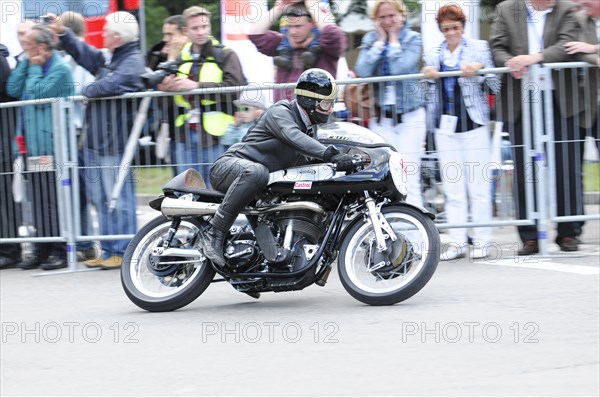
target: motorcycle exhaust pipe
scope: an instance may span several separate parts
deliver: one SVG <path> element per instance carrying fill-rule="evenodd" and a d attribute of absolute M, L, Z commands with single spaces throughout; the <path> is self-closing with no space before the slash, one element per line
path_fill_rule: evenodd
<path fill-rule="evenodd" d="M 166 216 L 197 216 L 212 215 L 217 211 L 219 204 L 213 203 L 199 202 L 170 198 L 164 198 L 161 205 L 161 212 Z M 244 210 L 241 214 L 258 215 L 279 211 L 308 210 L 325 216 L 326 212 L 321 206 L 312 202 L 304 201 L 287 203 L 254 209 Z"/>
<path fill-rule="evenodd" d="M 276 204 L 275 205 L 246 210 L 241 213 L 251 215 L 259 215 L 274 212 L 285 211 L 289 211 L 308 210 L 326 217 L 326 212 L 323 207 L 315 203 L 307 201 L 301 201 L 297 202 Z"/>
<path fill-rule="evenodd" d="M 197 202 L 171 198 L 164 198 L 161 205 L 161 211 L 163 215 L 167 217 L 172 216 L 198 216 L 211 215 L 215 213 L 219 206 L 219 204 L 215 203 Z"/>

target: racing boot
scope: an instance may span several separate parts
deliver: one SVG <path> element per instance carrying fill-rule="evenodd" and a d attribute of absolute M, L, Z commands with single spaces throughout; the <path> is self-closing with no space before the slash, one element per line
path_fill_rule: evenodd
<path fill-rule="evenodd" d="M 225 265 L 225 262 L 223 254 L 223 248 L 225 237 L 226 232 L 218 229 L 213 226 L 204 236 L 202 240 L 202 244 L 204 255 L 215 264 L 221 267 Z"/>
<path fill-rule="evenodd" d="M 212 227 L 209 231 L 205 233 L 202 242 L 203 251 L 205 256 L 215 264 L 221 267 L 225 265 L 224 252 L 224 245 L 226 237 L 230 227 L 236 219 L 236 215 L 227 212 L 220 209 L 218 209 L 210 223 Z"/>

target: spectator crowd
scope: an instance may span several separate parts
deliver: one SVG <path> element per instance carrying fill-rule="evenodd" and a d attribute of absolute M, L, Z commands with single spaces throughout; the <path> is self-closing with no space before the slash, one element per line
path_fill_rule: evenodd
<path fill-rule="evenodd" d="M 144 55 L 139 46 L 139 26 L 130 14 L 120 11 L 106 16 L 103 50 L 85 44 L 85 22 L 81 15 L 71 12 L 48 16 L 50 23 L 26 20 L 19 24 L 17 34 L 23 53 L 11 54 L 0 44 L 0 102 L 39 100 L 83 95 L 87 100 L 68 109 L 74 131 L 55 131 L 52 103 L 29 103 L 25 106 L 0 109 L 0 213 L 3 239 L 21 236 L 60 237 L 61 229 L 58 207 L 63 194 L 53 175 L 59 167 L 54 160 L 64 148 L 75 148 L 79 174 L 74 176 L 80 211 L 77 217 L 81 237 L 95 235 L 90 210 L 95 208 L 97 235 L 118 237 L 97 242 L 90 240 L 77 242 L 74 254 L 63 241 L 35 243 L 27 254 L 18 242 L 0 245 L 0 267 L 53 270 L 66 267 L 68 255 L 74 255 L 89 268 L 119 269 L 129 240 L 119 236 L 134 234 L 137 230 L 134 180 L 128 167 L 116 203 L 111 197 L 141 101 L 119 95 L 153 89 L 173 93 L 154 100 L 148 114 L 148 124 L 160 126 L 157 133 L 162 159 L 172 166 L 174 175 L 195 167 L 210 187 L 210 167 L 229 148 L 242 141 L 267 112 L 267 92 L 226 90 L 248 85 L 238 54 L 211 35 L 211 12 L 195 5 L 163 20 L 163 39 Z M 363 36 L 353 70 L 359 78 L 423 74 L 423 79 L 384 80 L 373 85 L 376 107 L 366 122 L 371 130 L 381 135 L 404 156 L 411 190 L 407 202 L 423 207 L 420 166 L 428 131 L 432 133 L 439 158 L 448 223 L 462 226 L 470 221 L 484 226 L 450 229 L 451 245 L 441 252 L 443 261 L 461 258 L 472 250 L 472 258 L 485 258 L 492 238 L 492 201 L 486 167 L 492 152 L 490 121 L 502 121 L 509 131 L 514 169 L 513 193 L 517 219 L 527 219 L 526 196 L 526 180 L 536 177 L 526 145 L 534 135 L 522 126 L 530 125 L 533 103 L 522 98 L 529 90 L 521 84 L 532 69 L 543 63 L 584 61 L 591 67 L 552 71 L 553 102 L 542 106 L 552 124 L 542 126 L 552 142 L 555 158 L 557 216 L 582 216 L 582 166 L 584 137 L 591 136 L 599 143 L 598 109 L 600 102 L 600 0 L 506 0 L 499 4 L 488 42 L 465 37 L 466 14 L 456 3 L 439 7 L 435 20 L 444 39 L 434 50 L 423 52 L 422 35 L 409 26 L 407 6 L 400 0 L 377 0 L 370 9 L 374 29 Z M 271 10 L 248 25 L 246 33 L 258 52 L 273 58 L 276 83 L 294 83 L 306 70 L 317 67 L 336 77 L 338 64 L 347 49 L 347 35 L 336 25 L 328 0 L 277 0 Z M 555 242 L 563 252 L 579 251 L 583 226 L 582 221 L 557 222 Z M 522 244 L 518 255 L 538 254 L 538 232 L 535 225 L 517 227 Z M 294 100 L 292 88 L 272 92 L 274 103 Z M 480 74 L 478 70 L 506 66 L 511 71 L 506 75 Z M 444 77 L 440 72 L 460 72 L 460 76 Z M 11 70 L 6 58 L 15 58 L 17 65 Z M 210 93 L 190 94 L 194 89 L 210 89 Z M 170 71 L 156 82 L 156 71 Z M 271 30 L 272 23 L 280 20 L 280 31 Z"/>

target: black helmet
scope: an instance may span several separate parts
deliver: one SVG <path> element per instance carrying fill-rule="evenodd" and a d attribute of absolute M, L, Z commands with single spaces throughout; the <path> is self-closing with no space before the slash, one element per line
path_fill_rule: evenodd
<path fill-rule="evenodd" d="M 322 123 L 326 122 L 329 116 L 328 114 L 314 113 L 317 107 L 326 112 L 333 106 L 337 96 L 337 85 L 331 74 L 322 69 L 317 68 L 313 68 L 305 71 L 301 74 L 298 80 L 294 91 L 299 105 L 307 111 L 312 122 L 315 123 Z"/>

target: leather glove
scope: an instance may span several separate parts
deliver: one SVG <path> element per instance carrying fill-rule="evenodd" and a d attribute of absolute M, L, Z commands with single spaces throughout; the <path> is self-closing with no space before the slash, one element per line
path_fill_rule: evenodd
<path fill-rule="evenodd" d="M 332 157 L 330 161 L 335 164 L 336 170 L 341 171 L 349 171 L 354 170 L 355 166 L 353 163 L 353 158 L 351 155 L 345 154 L 337 154 Z"/>
<path fill-rule="evenodd" d="M 338 155 L 340 152 L 334 145 L 327 147 L 326 151 L 324 152 L 323 159 L 326 162 L 330 162 L 333 156 Z"/>

